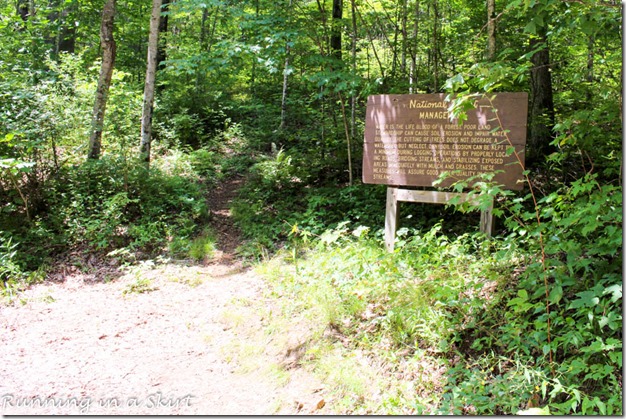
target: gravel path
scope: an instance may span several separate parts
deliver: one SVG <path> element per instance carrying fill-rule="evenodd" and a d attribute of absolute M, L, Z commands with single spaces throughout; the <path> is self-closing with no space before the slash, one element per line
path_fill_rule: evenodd
<path fill-rule="evenodd" d="M 266 323 L 263 295 L 264 281 L 232 257 L 232 240 L 212 263 L 196 265 L 165 264 L 133 271 L 110 282 L 94 281 L 82 274 L 67 275 L 62 282 L 48 282 L 33 287 L 22 296 L 23 303 L 0 307 L 0 352 L 4 356 L 0 368 L 0 414 L 39 415 L 59 414 L 148 415 L 190 414 L 241 415 L 332 413 L 323 398 L 323 386 L 301 368 L 280 369 L 281 360 L 290 349 L 270 345 L 275 338 L 263 331 Z M 220 223 L 224 232 L 228 231 L 227 210 L 218 208 L 214 214 L 214 222 Z"/>

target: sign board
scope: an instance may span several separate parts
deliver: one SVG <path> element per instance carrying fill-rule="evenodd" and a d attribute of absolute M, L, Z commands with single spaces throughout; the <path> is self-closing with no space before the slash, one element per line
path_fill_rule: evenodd
<path fill-rule="evenodd" d="M 366 114 L 363 163 L 363 182 L 399 186 L 431 186 L 443 172 L 452 174 L 439 186 L 449 186 L 453 183 L 483 173 L 502 171 L 494 177 L 494 181 L 509 189 L 522 189 L 524 154 L 528 105 L 528 93 L 497 93 L 493 101 L 483 98 L 476 103 L 476 108 L 467 112 L 467 120 L 460 126 L 456 120 L 450 120 L 444 94 L 375 95 L 368 98 Z M 507 149 L 512 146 L 521 160 L 521 166 L 515 153 L 507 154 Z"/>

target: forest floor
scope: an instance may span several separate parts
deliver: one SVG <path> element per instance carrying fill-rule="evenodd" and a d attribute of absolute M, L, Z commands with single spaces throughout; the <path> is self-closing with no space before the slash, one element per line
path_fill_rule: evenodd
<path fill-rule="evenodd" d="M 212 209 L 212 227 L 216 233 L 218 250 L 211 261 L 192 263 L 164 261 L 140 265 L 122 272 L 91 259 L 80 269 L 70 263 L 45 282 L 31 287 L 12 304 L 0 306 L 0 352 L 4 359 L 0 366 L 0 415 L 92 414 L 105 415 L 130 415 L 209 414 L 213 415 L 312 414 L 332 414 L 332 404 L 325 400 L 325 388 L 314 376 L 289 359 L 299 340 L 290 330 L 275 330 L 270 334 L 265 330 L 272 312 L 272 301 L 264 295 L 265 282 L 233 254 L 241 240 L 231 220 L 228 206 L 241 180 L 234 179 L 218 187 L 208 198 Z"/>

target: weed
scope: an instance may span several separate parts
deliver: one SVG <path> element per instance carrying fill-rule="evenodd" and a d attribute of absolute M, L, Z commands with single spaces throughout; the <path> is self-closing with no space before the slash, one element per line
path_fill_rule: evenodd
<path fill-rule="evenodd" d="M 189 249 L 189 255 L 193 260 L 198 261 L 204 261 L 212 258 L 216 249 L 215 238 L 212 233 L 205 229 L 205 232 L 200 236 L 195 238 L 192 242 Z"/>
<path fill-rule="evenodd" d="M 137 293 L 137 294 L 150 292 L 158 289 L 158 287 L 152 285 L 152 281 L 148 278 L 137 278 L 134 282 L 130 284 L 123 290 L 122 294 L 125 295 L 133 293 Z"/>

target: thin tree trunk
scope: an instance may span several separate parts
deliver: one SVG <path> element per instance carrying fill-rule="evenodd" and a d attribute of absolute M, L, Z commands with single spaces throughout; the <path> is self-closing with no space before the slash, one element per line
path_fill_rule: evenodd
<path fill-rule="evenodd" d="M 406 76 L 407 64 L 406 66 L 407 56 L 407 33 L 408 35 L 407 26 L 407 21 L 408 17 L 407 14 L 408 0 L 401 0 L 402 4 L 401 28 L 402 34 L 402 41 L 401 60 L 400 65 L 401 67 L 402 77 Z"/>
<path fill-rule="evenodd" d="M 215 43 L 215 34 L 217 25 L 217 21 L 219 17 L 220 7 L 219 5 L 214 7 L 213 19 L 210 30 L 209 38 L 206 53 L 207 51 L 207 55 L 210 55 L 212 48 Z"/>
<path fill-rule="evenodd" d="M 103 8 L 100 32 L 100 40 L 102 52 L 102 63 L 96 93 L 93 111 L 91 133 L 89 141 L 88 159 L 99 159 L 101 152 L 101 140 L 105 113 L 115 60 L 116 54 L 116 44 L 113 36 L 114 20 L 116 5 L 114 0 L 107 0 Z"/>
<path fill-rule="evenodd" d="M 396 11 L 393 24 L 394 26 L 393 43 L 390 45 L 392 54 L 392 60 L 391 71 L 390 75 L 392 79 L 395 79 L 396 74 L 398 51 L 397 52 L 398 40 L 398 36 L 400 29 L 398 23 L 400 11 L 400 4 L 397 4 Z"/>
<path fill-rule="evenodd" d="M 167 39 L 169 16 L 167 12 L 169 11 L 170 0 L 162 0 L 162 12 L 160 16 L 159 25 L 159 36 L 157 52 L 157 70 L 160 71 L 165 69 L 166 65 L 165 63 L 167 58 Z M 159 94 L 164 90 L 164 85 L 157 85 L 156 88 L 157 94 Z"/>
<path fill-rule="evenodd" d="M 202 8 L 202 14 L 200 30 L 200 36 L 199 40 L 201 52 L 207 49 L 207 40 L 206 42 L 207 34 L 206 23 L 208 19 L 209 15 L 208 9 L 205 4 Z M 203 71 L 197 71 L 195 75 L 195 85 L 194 94 L 203 95 L 204 83 Z"/>
<path fill-rule="evenodd" d="M 367 23 L 364 19 L 363 16 L 359 13 L 357 8 L 355 6 L 355 10 L 362 23 L 366 30 L 369 39 L 373 54 L 379 67 L 382 79 L 385 80 L 386 76 L 385 69 L 378 55 L 374 41 L 374 37 L 373 37 L 369 27 L 368 28 Z M 368 50 L 368 79 L 369 77 L 369 52 Z"/>
<path fill-rule="evenodd" d="M 411 58 L 411 64 L 409 80 L 409 86 L 410 84 L 409 92 L 413 94 L 414 86 L 417 82 L 417 56 L 418 42 L 417 37 L 418 35 L 419 23 L 420 5 L 419 0 L 415 0 L 415 18 L 412 37 L 413 39 L 413 44 L 410 50 Z"/>
<path fill-rule="evenodd" d="M 549 152 L 555 115 L 554 111 L 553 96 L 550 67 L 550 60 L 546 29 L 544 27 L 539 29 L 537 37 L 531 37 L 529 49 L 534 50 L 542 45 L 544 46 L 531 57 L 532 68 L 530 77 L 531 87 L 531 94 L 528 131 L 528 139 L 526 157 L 526 162 L 531 165 L 541 162 Z"/>
<path fill-rule="evenodd" d="M 200 46 L 201 50 L 205 50 L 207 46 L 206 40 L 207 36 L 206 29 L 206 23 L 208 19 L 209 15 L 207 6 L 203 6 L 202 9 L 201 25 L 200 30 Z"/>
<path fill-rule="evenodd" d="M 157 51 L 157 69 L 162 70 L 165 66 L 165 62 L 167 57 L 166 48 L 166 37 L 162 35 L 167 34 L 168 28 L 168 15 L 167 13 L 169 9 L 170 0 L 162 0 L 162 11 L 165 12 L 160 15 L 159 26 L 159 39 Z"/>
<path fill-rule="evenodd" d="M 323 34 L 321 39 L 317 36 L 314 38 L 317 39 L 317 44 L 321 55 L 324 56 L 326 55 L 326 49 L 330 35 L 328 31 L 325 4 L 320 2 L 320 0 L 316 0 L 321 21 L 321 26 Z"/>
<path fill-rule="evenodd" d="M 439 14 L 437 0 L 433 0 L 433 11 L 434 15 L 433 22 L 433 52 L 432 56 L 433 60 L 433 73 L 434 77 L 433 92 L 438 92 L 439 88 L 439 36 L 438 32 Z"/>
<path fill-rule="evenodd" d="M 284 129 L 286 125 L 287 100 L 288 82 L 288 75 L 290 52 L 290 48 L 288 44 L 285 47 L 285 59 L 283 75 L 282 93 L 281 104 L 281 113 L 280 124 L 279 129 Z"/>
<path fill-rule="evenodd" d="M 494 61 L 496 53 L 496 23 L 495 4 L 495 0 L 487 0 L 487 26 L 488 44 L 487 61 Z"/>
<path fill-rule="evenodd" d="M 348 126 L 348 122 L 346 113 L 345 108 L 344 100 L 341 94 L 342 93 L 338 93 L 339 98 L 342 112 L 343 122 L 347 145 L 348 172 L 349 176 L 349 185 L 352 186 L 353 184 L 353 177 L 351 155 L 351 143 L 349 131 Z"/>
<path fill-rule="evenodd" d="M 255 55 L 252 60 L 251 66 L 250 77 L 250 90 L 252 94 L 254 91 L 256 80 L 257 64 L 257 60 Z M 255 0 L 255 18 L 258 19 L 260 10 L 259 0 Z"/>
<path fill-rule="evenodd" d="M 151 144 L 153 107 L 155 90 L 155 84 L 157 64 L 157 54 L 160 16 L 161 12 L 161 0 L 153 0 L 152 12 L 150 22 L 150 30 L 148 43 L 147 64 L 144 92 L 143 106 L 141 122 L 141 131 L 140 158 L 149 165 L 150 160 Z"/>
<path fill-rule="evenodd" d="M 320 149 L 322 162 L 326 158 L 325 125 L 325 98 L 322 85 L 320 87 L 320 100 L 321 120 L 320 122 L 321 130 L 320 134 L 321 138 L 321 145 Z"/>
<path fill-rule="evenodd" d="M 586 79 L 589 84 L 587 88 L 587 92 L 586 95 L 587 101 L 591 101 L 592 97 L 592 92 L 591 87 L 593 82 L 594 76 L 594 58 L 595 54 L 594 50 L 595 46 L 595 35 L 589 35 L 588 43 L 587 60 L 587 72 Z"/>
<path fill-rule="evenodd" d="M 281 100 L 281 113 L 280 124 L 279 129 L 284 129 L 286 125 L 287 100 L 288 82 L 289 70 L 289 66 L 290 50 L 289 41 L 287 41 L 285 47 L 285 59 L 283 75 L 282 97 Z M 288 9 L 290 10 L 292 6 L 292 0 L 289 1 Z"/>
<path fill-rule="evenodd" d="M 333 0 L 332 19 L 333 17 L 332 23 L 330 43 L 331 54 L 340 61 L 342 58 L 342 28 L 341 22 L 343 14 L 343 0 Z"/>
<path fill-rule="evenodd" d="M 357 75 L 356 60 L 357 62 L 356 50 L 358 30 L 357 24 L 356 13 L 356 7 L 355 0 L 351 0 L 351 7 L 352 29 L 351 52 L 352 58 L 352 69 L 353 75 Z M 356 103 L 357 95 L 353 92 L 351 96 L 351 129 L 350 133 L 352 138 L 355 138 L 356 114 Z"/>

